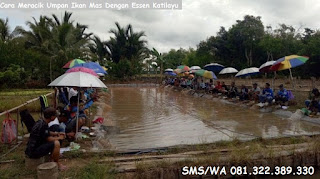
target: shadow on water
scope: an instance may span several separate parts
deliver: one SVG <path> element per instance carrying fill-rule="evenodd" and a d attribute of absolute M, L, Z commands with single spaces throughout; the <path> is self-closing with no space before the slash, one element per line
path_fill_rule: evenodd
<path fill-rule="evenodd" d="M 220 101 L 210 99 L 190 97 L 180 92 L 168 90 L 161 88 L 110 88 L 112 97 L 110 104 L 112 108 L 109 115 L 121 132 L 110 137 L 111 143 L 119 150 L 127 150 L 157 148 L 172 146 L 176 145 L 208 143 L 224 140 L 232 140 L 236 138 L 242 140 L 248 140 L 259 137 L 268 138 L 301 135 L 307 135 L 318 134 L 320 130 L 320 126 L 304 122 L 290 120 L 283 116 L 270 113 L 261 113 L 252 109 L 248 109 L 234 105 L 221 103 Z"/>

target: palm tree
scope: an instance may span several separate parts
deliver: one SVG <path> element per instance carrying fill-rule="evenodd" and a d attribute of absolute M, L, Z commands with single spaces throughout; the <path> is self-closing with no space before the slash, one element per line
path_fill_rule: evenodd
<path fill-rule="evenodd" d="M 90 39 L 94 42 L 89 45 L 89 47 L 91 52 L 95 54 L 98 58 L 99 63 L 102 64 L 103 64 L 105 59 L 107 56 L 108 52 L 106 48 L 105 42 L 101 41 L 101 39 L 97 36 L 93 36 L 95 37 Z"/>
<path fill-rule="evenodd" d="M 162 81 L 163 75 L 163 67 L 164 59 L 161 53 L 159 53 L 154 47 L 150 52 L 153 57 L 154 57 L 154 61 L 158 64 L 160 64 L 160 81 Z"/>
<path fill-rule="evenodd" d="M 21 28 L 18 26 L 16 27 L 14 31 L 10 32 L 9 22 L 9 18 L 3 19 L 0 18 L 0 42 L 6 42 L 13 39 L 14 37 L 18 35 L 18 33 L 17 29 Z"/>
<path fill-rule="evenodd" d="M 40 16 L 39 21 L 37 21 L 33 16 L 33 22 L 28 21 L 27 20 L 26 25 L 31 29 L 27 31 L 21 28 L 18 29 L 19 33 L 25 38 L 25 44 L 27 48 L 32 48 L 43 53 L 44 54 L 51 55 L 55 54 L 51 51 L 52 47 L 50 41 L 53 37 L 51 30 L 52 20 L 49 18 L 45 16 Z"/>
<path fill-rule="evenodd" d="M 141 38 L 145 36 L 145 34 L 143 31 L 139 32 L 134 32 L 132 27 L 129 23 L 125 28 L 121 27 L 119 23 L 115 22 L 117 29 L 111 29 L 109 32 L 113 34 L 115 36 L 110 38 L 110 39 L 106 44 L 108 52 L 108 54 L 110 58 L 113 62 L 118 63 L 122 59 L 127 59 L 130 61 L 137 60 L 141 60 L 141 57 L 145 55 L 146 49 L 145 44 L 146 46 L 147 41 L 146 41 Z"/>

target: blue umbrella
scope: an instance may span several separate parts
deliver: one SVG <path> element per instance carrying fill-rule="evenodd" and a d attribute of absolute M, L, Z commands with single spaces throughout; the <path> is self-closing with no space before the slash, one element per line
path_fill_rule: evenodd
<path fill-rule="evenodd" d="M 166 72 L 163 74 L 170 76 L 176 76 L 177 74 L 173 72 Z"/>
<path fill-rule="evenodd" d="M 205 71 L 206 70 L 214 72 L 220 72 L 222 69 L 226 68 L 222 65 L 217 63 L 211 63 L 204 66 Z"/>
<path fill-rule="evenodd" d="M 98 74 L 98 73 L 103 74 L 107 74 L 107 73 L 98 63 L 92 62 L 88 62 L 86 63 L 78 64 L 73 67 L 85 67 L 91 69 Z"/>

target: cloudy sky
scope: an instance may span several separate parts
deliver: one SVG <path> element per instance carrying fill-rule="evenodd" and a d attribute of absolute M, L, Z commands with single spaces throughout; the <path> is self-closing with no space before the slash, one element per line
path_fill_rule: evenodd
<path fill-rule="evenodd" d="M 264 25 L 271 25 L 275 27 L 280 23 L 291 25 L 297 28 L 302 27 L 309 27 L 315 29 L 320 28 L 320 0 L 182 0 L 183 4 L 182 10 L 109 10 L 105 9 L 101 10 L 74 10 L 72 17 L 74 21 L 89 25 L 89 31 L 95 33 L 104 40 L 108 40 L 110 35 L 107 31 L 115 27 L 114 22 L 117 21 L 123 26 L 131 23 L 135 31 L 142 30 L 146 32 L 149 47 L 154 47 L 163 52 L 167 51 L 173 48 L 184 47 L 182 48 L 195 47 L 201 41 L 210 36 L 215 35 L 221 26 L 228 28 L 237 20 L 248 14 L 262 17 Z M 11 27 L 18 25 L 25 27 L 25 22 L 33 17 L 38 18 L 40 14 L 47 15 L 54 13 L 61 17 L 65 11 L 59 10 L 11 10 L 0 9 L 0 18 L 9 17 Z"/>

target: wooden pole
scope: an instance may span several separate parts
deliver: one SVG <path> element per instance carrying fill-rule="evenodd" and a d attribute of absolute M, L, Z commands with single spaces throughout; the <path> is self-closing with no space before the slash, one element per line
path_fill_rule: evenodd
<path fill-rule="evenodd" d="M 290 76 L 292 84 L 293 89 L 295 90 L 295 87 L 292 74 L 291 68 L 289 68 Z"/>

